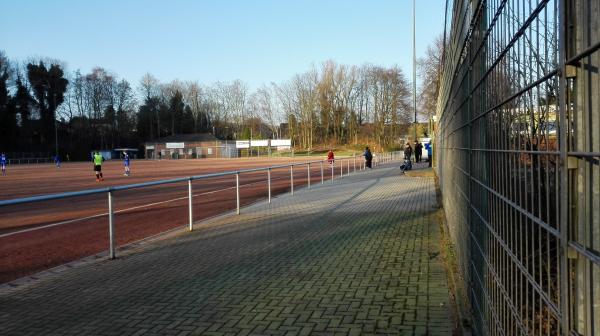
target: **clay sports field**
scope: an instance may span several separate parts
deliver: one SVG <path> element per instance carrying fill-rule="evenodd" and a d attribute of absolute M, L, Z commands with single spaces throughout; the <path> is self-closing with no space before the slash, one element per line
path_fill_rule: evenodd
<path fill-rule="evenodd" d="M 0 207 L 0 284 L 107 250 L 108 239 L 107 193 L 25 204 Z M 121 161 L 108 161 L 103 164 L 104 182 L 96 182 L 91 163 L 64 163 L 60 169 L 51 164 L 37 165 L 9 165 L 6 175 L 0 177 L 0 200 L 26 197 L 177 178 L 220 172 L 273 166 L 296 162 L 307 162 L 322 158 L 273 158 L 178 160 L 132 160 L 132 176 L 123 176 L 123 166 Z M 188 182 L 183 182 L 114 192 L 116 242 L 118 247 L 164 232 L 188 225 Z M 193 181 L 193 200 L 194 222 L 236 209 L 235 175 Z M 242 206 L 266 199 L 268 195 L 266 171 L 240 174 L 240 202 Z M 272 196 L 290 191 L 290 168 L 279 168 L 272 171 Z M 307 186 L 307 165 L 294 167 L 294 188 Z M 321 183 L 320 164 L 312 164 L 311 169 L 311 183 Z M 331 168 L 325 163 L 324 175 L 325 181 L 331 179 Z M 339 177 L 341 160 L 336 160 L 335 175 Z M 350 171 L 354 171 L 354 160 L 350 159 Z M 348 168 L 347 161 L 343 161 L 345 175 Z M 363 159 L 357 159 L 357 170 Z"/>

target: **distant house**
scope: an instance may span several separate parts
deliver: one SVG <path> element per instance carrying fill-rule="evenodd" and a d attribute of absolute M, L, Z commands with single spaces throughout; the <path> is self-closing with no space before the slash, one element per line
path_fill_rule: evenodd
<path fill-rule="evenodd" d="M 195 133 L 193 134 L 178 134 L 165 137 L 145 143 L 145 157 L 149 159 L 181 159 L 206 158 L 237 157 L 238 153 L 234 142 L 221 141 L 209 133 Z"/>

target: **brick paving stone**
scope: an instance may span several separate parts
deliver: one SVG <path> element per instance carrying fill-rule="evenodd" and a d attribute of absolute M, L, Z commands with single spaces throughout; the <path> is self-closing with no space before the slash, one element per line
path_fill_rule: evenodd
<path fill-rule="evenodd" d="M 447 279 L 439 254 L 439 230 L 433 216 L 437 206 L 433 179 L 400 176 L 398 168 L 382 167 L 358 173 L 324 185 L 314 184 L 311 189 L 297 189 L 295 194 L 276 197 L 271 204 L 259 203 L 243 209 L 240 216 L 226 216 L 197 224 L 195 231 L 123 251 L 116 261 L 102 260 L 47 275 L 18 287 L 0 289 L 0 335 L 66 335 L 70 334 L 117 335 L 356 335 L 378 334 L 399 335 L 451 335 L 453 327 Z"/>

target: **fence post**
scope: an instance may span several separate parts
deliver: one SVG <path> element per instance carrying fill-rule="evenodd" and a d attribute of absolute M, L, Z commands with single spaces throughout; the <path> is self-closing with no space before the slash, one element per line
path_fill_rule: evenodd
<path fill-rule="evenodd" d="M 355 154 L 353 161 L 353 172 L 356 173 L 356 156 Z"/>
<path fill-rule="evenodd" d="M 193 198 L 192 187 L 192 180 L 191 177 L 188 181 L 188 185 L 189 213 L 189 231 L 193 231 L 193 201 L 192 196 Z"/>
<path fill-rule="evenodd" d="M 350 160 L 347 160 L 347 175 L 350 175 Z"/>
<path fill-rule="evenodd" d="M 240 199 L 239 182 L 239 172 L 236 172 L 236 194 L 237 210 L 237 214 L 240 214 Z"/>
<path fill-rule="evenodd" d="M 324 184 L 324 172 L 323 161 L 320 161 L 321 178 L 321 184 Z"/>
<path fill-rule="evenodd" d="M 343 177 L 343 161 L 340 160 L 340 179 L 344 178 Z"/>
<path fill-rule="evenodd" d="M 268 170 L 268 202 L 271 203 L 271 167 L 269 167 Z"/>
<path fill-rule="evenodd" d="M 311 186 L 311 182 L 310 167 L 310 162 L 309 164 L 308 162 L 307 167 L 307 168 L 308 181 L 307 186 L 309 190 Z"/>
<path fill-rule="evenodd" d="M 113 199 L 113 195 L 111 190 L 109 190 L 108 193 L 108 208 L 109 230 L 109 258 L 111 259 L 115 259 L 116 255 L 115 254 L 115 248 L 114 225 L 114 218 Z"/>
<path fill-rule="evenodd" d="M 290 168 L 290 181 L 291 191 L 291 195 L 295 194 L 294 193 L 294 187 L 293 170 L 293 165 L 291 165 Z"/>

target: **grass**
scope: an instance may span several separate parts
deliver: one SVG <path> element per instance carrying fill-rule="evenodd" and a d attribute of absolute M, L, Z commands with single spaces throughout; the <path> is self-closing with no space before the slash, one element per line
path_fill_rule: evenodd
<path fill-rule="evenodd" d="M 430 167 L 426 167 L 428 168 L 419 169 L 415 169 L 406 171 L 405 174 L 410 177 L 425 177 L 434 178 L 435 174 L 432 168 Z"/>
<path fill-rule="evenodd" d="M 460 322 L 458 333 L 462 335 L 471 335 L 471 324 L 470 320 L 469 307 L 465 285 L 464 277 L 460 273 L 456 251 L 451 239 L 447 224 L 444 210 L 442 205 L 441 192 L 439 188 L 439 181 L 432 168 L 429 168 L 418 171 L 410 171 L 419 173 L 423 176 L 432 177 L 436 178 L 436 191 L 438 202 L 440 205 L 434 216 L 439 224 L 439 228 L 441 233 L 440 242 L 440 249 L 448 275 L 448 282 L 456 308 L 455 312 Z"/>

